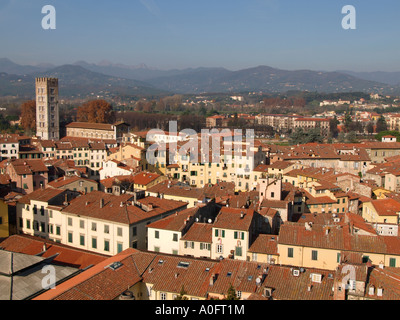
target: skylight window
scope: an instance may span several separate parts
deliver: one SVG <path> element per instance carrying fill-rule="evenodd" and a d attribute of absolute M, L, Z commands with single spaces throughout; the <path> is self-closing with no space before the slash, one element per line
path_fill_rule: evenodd
<path fill-rule="evenodd" d="M 122 263 L 120 262 L 115 262 L 107 266 L 109 267 L 109 268 L 115 271 L 116 270 L 122 266 Z"/>
<path fill-rule="evenodd" d="M 178 263 L 178 267 L 184 268 L 188 268 L 190 264 L 189 262 L 182 262 L 182 261 Z"/>

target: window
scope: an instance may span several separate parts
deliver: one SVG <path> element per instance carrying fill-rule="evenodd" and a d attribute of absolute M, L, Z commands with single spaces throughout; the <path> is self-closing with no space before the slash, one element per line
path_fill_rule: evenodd
<path fill-rule="evenodd" d="M 252 253 L 252 261 L 257 261 L 257 253 Z"/>
<path fill-rule="evenodd" d="M 236 296 L 239 300 L 241 298 L 242 294 L 242 292 L 241 291 L 237 291 L 236 294 Z"/>
<path fill-rule="evenodd" d="M 341 254 L 339 253 L 337 253 L 337 263 L 340 263 Z"/>
<path fill-rule="evenodd" d="M 123 249 L 123 244 L 118 242 L 117 245 L 117 253 L 120 253 Z"/>
<path fill-rule="evenodd" d="M 390 258 L 389 266 L 392 267 L 396 267 L 396 259 L 394 258 Z"/>
<path fill-rule="evenodd" d="M 109 225 L 104 225 L 104 232 L 105 234 L 109 234 Z"/>
<path fill-rule="evenodd" d="M 288 256 L 289 258 L 293 258 L 293 248 L 288 248 Z"/>
<path fill-rule="evenodd" d="M 236 248 L 235 246 L 235 256 L 242 256 L 242 247 L 237 246 Z"/>
<path fill-rule="evenodd" d="M 93 249 L 97 249 L 97 238 L 92 238 L 92 247 Z"/>
<path fill-rule="evenodd" d="M 178 241 L 178 234 L 174 233 L 173 236 L 173 241 L 176 242 Z"/>
<path fill-rule="evenodd" d="M 225 235 L 225 230 L 217 229 L 215 229 L 215 237 L 223 237 L 224 239 Z"/>
<path fill-rule="evenodd" d="M 72 218 L 70 217 L 68 217 L 68 226 L 72 226 Z"/>
<path fill-rule="evenodd" d="M 84 220 L 80 220 L 80 228 L 83 229 L 85 224 L 84 222 L 86 222 Z"/>
<path fill-rule="evenodd" d="M 135 236 L 137 235 L 137 227 L 133 227 L 132 230 L 132 235 Z"/>
<path fill-rule="evenodd" d="M 71 243 L 73 242 L 73 233 L 72 232 L 68 232 L 68 242 Z"/>
<path fill-rule="evenodd" d="M 158 239 L 159 239 L 159 231 L 156 230 L 155 233 L 155 238 Z"/>
<path fill-rule="evenodd" d="M 56 229 L 56 235 L 61 235 L 61 226 L 58 226 L 57 224 Z"/>
<path fill-rule="evenodd" d="M 221 244 L 217 244 L 216 247 L 216 253 L 221 254 L 223 253 L 223 245 Z"/>
<path fill-rule="evenodd" d="M 312 260 L 316 260 L 314 261 L 318 260 L 318 251 L 314 250 L 312 250 Z"/>
<path fill-rule="evenodd" d="M 104 240 L 104 251 L 108 251 L 106 252 L 110 251 L 109 242 L 109 240 Z"/>
<path fill-rule="evenodd" d="M 239 239 L 244 240 L 244 232 L 239 232 L 235 231 L 234 234 L 234 239 Z"/>
<path fill-rule="evenodd" d="M 194 242 L 192 241 L 185 241 L 184 244 L 184 248 L 189 248 L 194 249 Z"/>
<path fill-rule="evenodd" d="M 91 230 L 93 231 L 97 231 L 97 224 L 94 222 L 92 222 Z"/>
<path fill-rule="evenodd" d="M 117 229 L 117 235 L 121 237 L 122 237 L 122 229 L 123 228 L 119 227 Z"/>
<path fill-rule="evenodd" d="M 83 246 L 85 245 L 85 236 L 84 235 L 80 235 L 80 245 Z"/>
<path fill-rule="evenodd" d="M 167 298 L 167 294 L 163 292 L 161 292 L 160 295 L 160 300 L 166 300 Z"/>
<path fill-rule="evenodd" d="M 46 223 L 42 222 L 40 224 L 40 230 L 41 232 L 45 232 L 45 224 Z"/>

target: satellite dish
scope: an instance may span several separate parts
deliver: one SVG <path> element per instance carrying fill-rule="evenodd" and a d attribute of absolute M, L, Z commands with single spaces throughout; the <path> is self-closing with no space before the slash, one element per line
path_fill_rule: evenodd
<path fill-rule="evenodd" d="M 258 286 L 261 282 L 261 279 L 260 278 L 256 278 L 256 283 Z"/>

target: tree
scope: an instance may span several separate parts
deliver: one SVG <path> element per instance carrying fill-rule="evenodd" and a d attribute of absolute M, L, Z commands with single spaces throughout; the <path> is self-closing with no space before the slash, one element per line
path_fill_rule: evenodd
<path fill-rule="evenodd" d="M 388 129 L 387 124 L 384 116 L 382 114 L 379 119 L 377 121 L 376 132 L 379 133 L 383 131 L 389 130 Z"/>
<path fill-rule="evenodd" d="M 239 298 L 237 297 L 235 289 L 231 283 L 230 286 L 227 292 L 227 297 L 223 300 L 239 300 Z"/>
<path fill-rule="evenodd" d="M 111 104 L 104 100 L 92 100 L 83 104 L 82 106 L 78 107 L 77 113 L 77 117 L 78 121 L 84 122 L 97 123 L 111 123 L 115 122 L 115 114 Z"/>
<path fill-rule="evenodd" d="M 33 133 L 36 129 L 36 102 L 35 100 L 31 100 L 25 102 L 21 104 L 21 118 L 20 125 L 27 131 L 33 131 Z"/>
<path fill-rule="evenodd" d="M 393 136 L 397 138 L 397 141 L 400 141 L 400 132 L 396 131 L 391 131 L 385 130 L 387 131 L 382 131 L 378 133 L 375 137 L 378 141 L 381 141 L 383 136 L 387 136 L 388 135 Z"/>
<path fill-rule="evenodd" d="M 338 136 L 339 132 L 338 126 L 339 122 L 336 116 L 334 118 L 330 119 L 329 123 L 330 131 L 332 138 L 336 138 Z"/>
<path fill-rule="evenodd" d="M 358 142 L 356 134 L 356 132 L 352 131 L 350 131 L 350 132 L 346 134 L 346 141 L 350 143 L 356 143 Z"/>
<path fill-rule="evenodd" d="M 370 121 L 370 123 L 369 121 L 366 127 L 366 130 L 368 134 L 372 134 L 374 131 L 374 126 L 373 122 Z"/>
<path fill-rule="evenodd" d="M 305 131 L 301 128 L 297 128 L 289 137 L 291 145 L 292 144 L 305 144 L 314 142 L 321 143 L 323 142 L 323 137 L 319 128 L 315 128 L 310 130 Z"/>
<path fill-rule="evenodd" d="M 351 131 L 351 126 L 353 122 L 352 118 L 350 113 L 346 113 L 344 121 L 344 124 L 345 132 L 347 132 Z"/>
<path fill-rule="evenodd" d="M 174 300 L 187 300 L 189 299 L 185 296 L 187 292 L 185 290 L 183 285 L 182 285 L 180 293 Z"/>

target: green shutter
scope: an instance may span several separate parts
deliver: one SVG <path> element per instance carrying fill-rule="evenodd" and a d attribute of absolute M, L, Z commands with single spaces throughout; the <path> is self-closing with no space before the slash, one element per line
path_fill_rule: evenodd
<path fill-rule="evenodd" d="M 224 239 L 225 235 L 225 230 L 222 230 L 222 236 Z"/>
<path fill-rule="evenodd" d="M 394 258 L 390 258 L 390 267 L 396 267 L 396 259 Z"/>
<path fill-rule="evenodd" d="M 218 229 L 215 229 L 215 237 L 218 237 Z"/>
<path fill-rule="evenodd" d="M 242 232 L 241 237 L 242 240 L 244 240 L 244 232 Z"/>
<path fill-rule="evenodd" d="M 235 231 L 234 234 L 234 239 L 237 239 L 238 237 L 237 231 Z"/>

